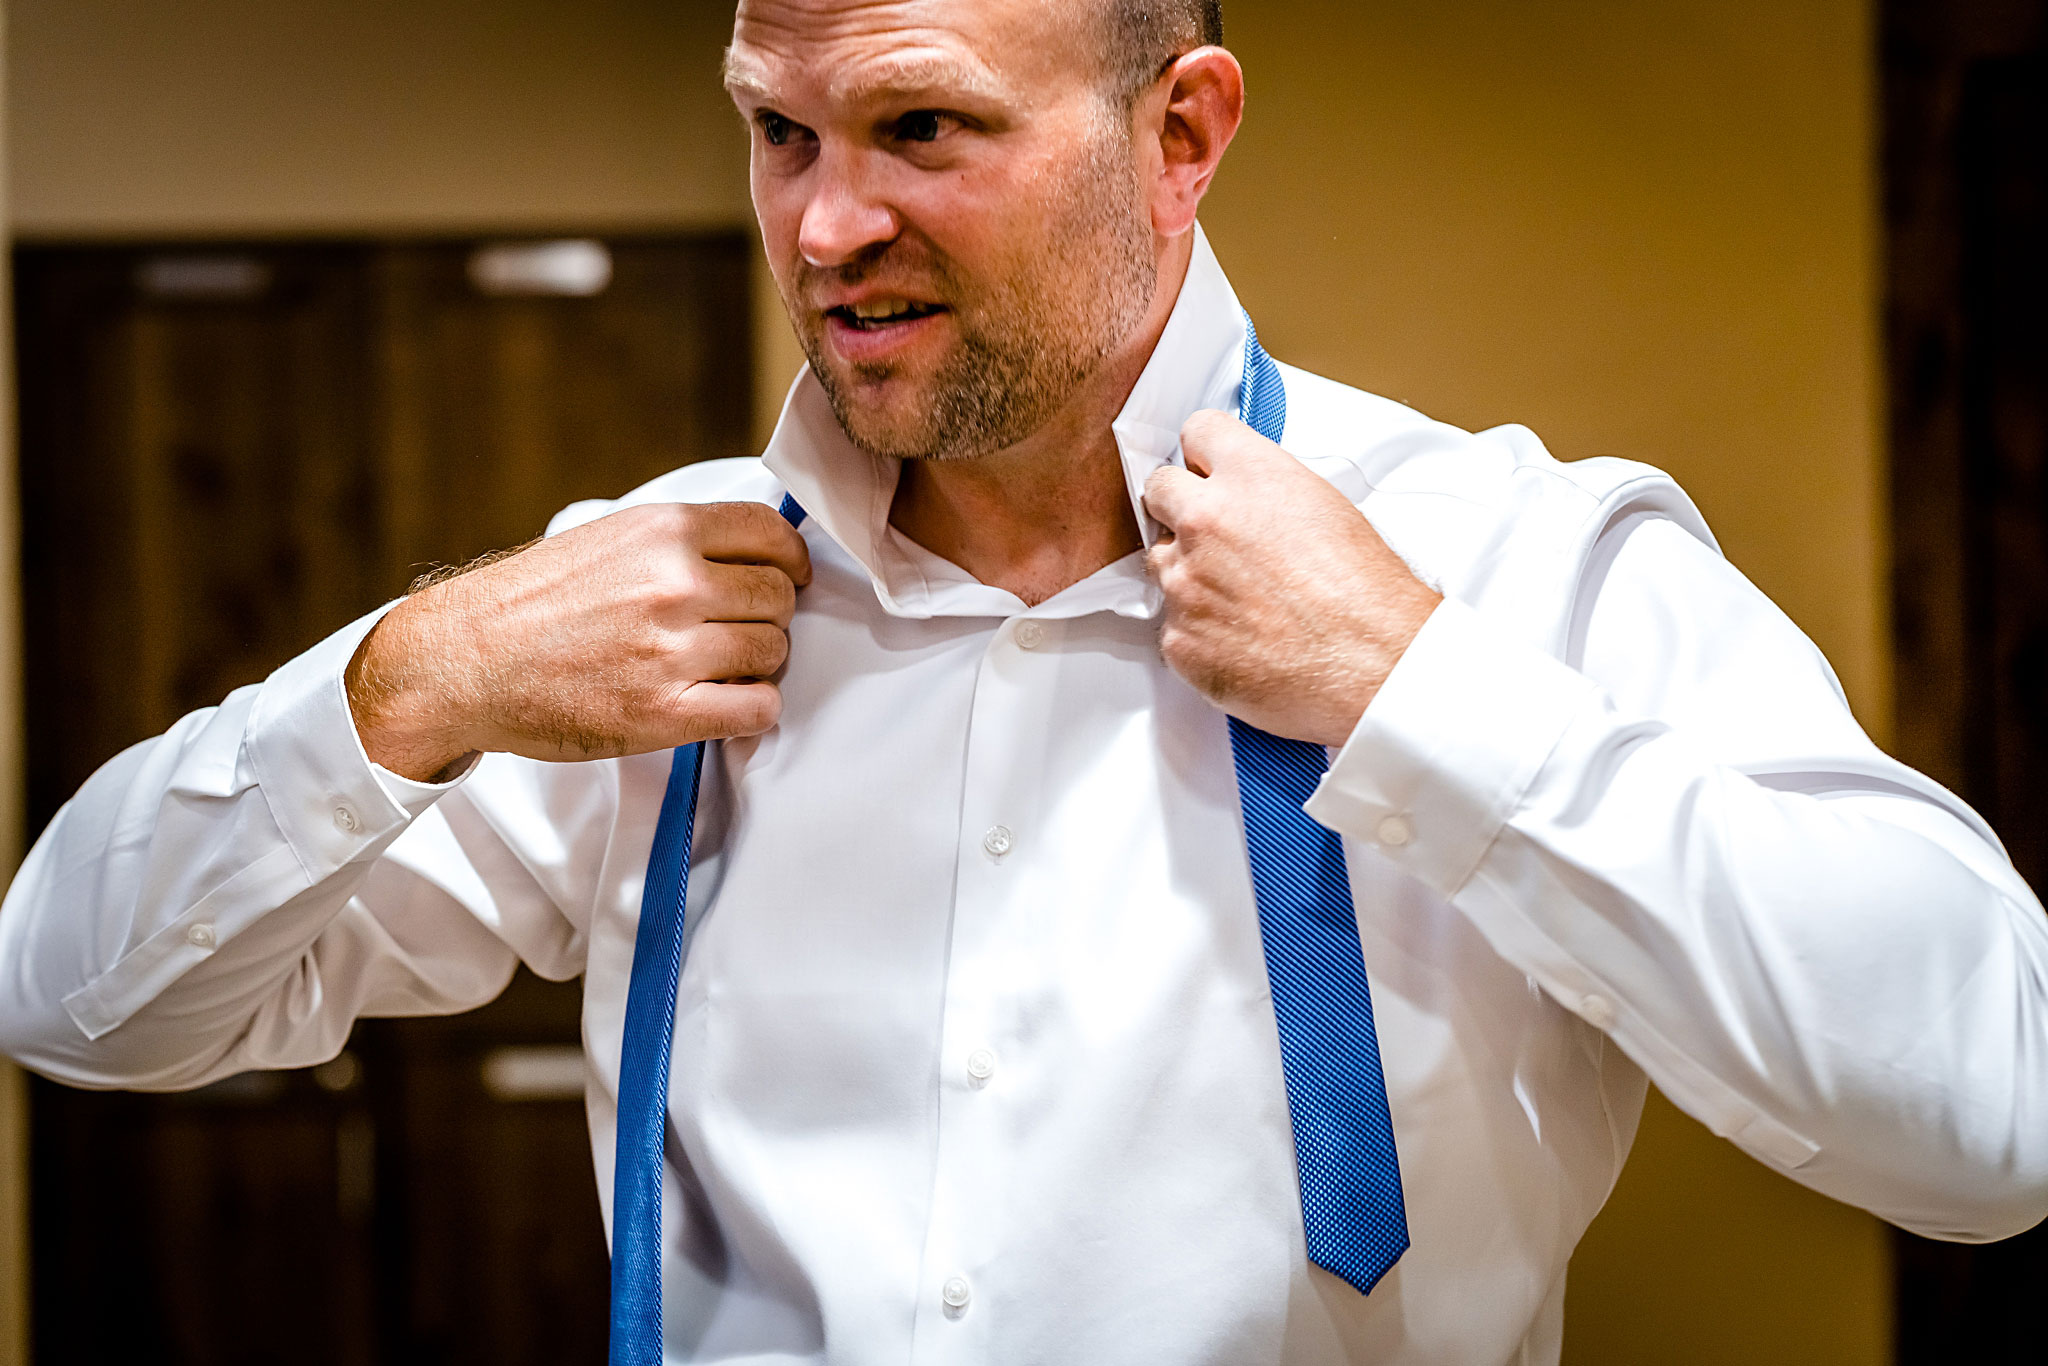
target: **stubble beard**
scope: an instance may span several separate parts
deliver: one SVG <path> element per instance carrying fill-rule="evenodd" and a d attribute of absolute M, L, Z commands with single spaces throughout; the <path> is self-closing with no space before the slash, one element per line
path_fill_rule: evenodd
<path fill-rule="evenodd" d="M 907 412 L 890 413 L 862 403 L 858 390 L 896 377 L 895 365 L 854 365 L 837 374 L 825 351 L 822 320 L 799 322 L 800 341 L 841 427 L 855 446 L 868 454 L 898 459 L 967 460 L 1010 448 L 1040 430 L 1093 376 L 1147 315 L 1157 287 L 1157 269 L 1128 134 L 1106 120 L 1083 157 L 1048 195 L 1065 210 L 1021 268 L 994 280 L 969 280 L 949 258 L 931 252 L 923 271 L 948 305 L 960 337 Z M 900 245 L 892 244 L 876 257 L 834 275 L 850 283 L 875 272 Z M 792 317 L 809 318 L 808 310 L 791 309 Z"/>

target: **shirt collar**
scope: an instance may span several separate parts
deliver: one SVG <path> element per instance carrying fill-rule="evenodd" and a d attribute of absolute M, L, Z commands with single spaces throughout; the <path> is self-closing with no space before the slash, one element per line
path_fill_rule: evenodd
<path fill-rule="evenodd" d="M 901 461 L 863 453 L 845 436 L 816 377 L 806 368 L 792 385 L 763 462 L 829 536 L 868 572 L 883 609 L 900 617 L 1021 615 L 1028 609 L 1015 595 L 981 582 L 892 529 L 888 521 Z M 1245 329 L 1242 309 L 1199 225 L 1189 267 L 1164 332 L 1112 427 L 1132 502 L 1147 548 L 1159 530 L 1142 506 L 1143 487 L 1155 468 L 1181 462 L 1178 431 L 1188 416 L 1204 407 L 1235 411 L 1241 387 Z M 1161 601 L 1137 554 L 1115 563 L 1030 610 L 1033 615 L 1067 618 L 1104 610 L 1135 618 L 1157 615 Z"/>

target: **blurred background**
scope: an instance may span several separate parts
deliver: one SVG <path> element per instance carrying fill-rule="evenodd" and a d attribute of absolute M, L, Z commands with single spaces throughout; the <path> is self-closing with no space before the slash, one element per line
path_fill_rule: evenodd
<path fill-rule="evenodd" d="M 73 786 L 114 751 L 245 682 L 401 588 L 421 567 L 527 539 L 567 500 L 615 493 L 681 461 L 757 451 L 799 358 L 763 276 L 746 198 L 745 137 L 716 80 L 731 9 L 710 0 L 5 0 L 5 207 L 11 231 L 19 477 L 1 480 L 0 607 L 0 831 L 7 867 Z M 1616 453 L 1665 466 L 1692 491 L 1731 556 L 1825 648 L 1869 730 L 1985 810 L 2039 886 L 2048 850 L 2048 0 L 1241 0 L 1225 8 L 1252 86 L 1248 124 L 1203 215 L 1222 260 L 1277 355 L 1471 427 L 1524 422 L 1564 458 Z M 593 1363 L 601 1360 L 606 1272 L 574 1068 L 577 991 L 522 978 L 499 1004 L 461 1020 L 365 1023 L 340 1060 L 304 1074 L 250 1075 L 187 1097 L 87 1096 L 0 1072 L 0 1363 Z M 2031 1363 L 2048 1359 L 2048 1241 L 1970 1251 L 1904 1239 L 1763 1169 L 1653 1096 L 1630 1167 L 1571 1267 L 1567 1363 Z"/>

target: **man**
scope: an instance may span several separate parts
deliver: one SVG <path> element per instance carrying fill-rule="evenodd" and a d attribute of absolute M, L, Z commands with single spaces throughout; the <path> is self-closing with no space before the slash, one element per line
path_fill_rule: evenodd
<path fill-rule="evenodd" d="M 1610 461 L 1561 466 L 1515 428 L 1473 436 L 1263 358 L 1195 215 L 1240 118 L 1243 84 L 1213 4 L 1124 0 L 744 0 L 726 80 L 752 131 L 752 193 L 780 290 L 810 358 L 764 460 L 689 466 L 616 503 L 572 508 L 541 545 L 419 592 L 106 766 L 41 838 L 0 915 L 0 1028 L 16 1057 L 77 1084 L 169 1088 L 332 1056 L 358 1016 L 460 1010 L 490 999 L 521 960 L 548 977 L 585 976 L 591 1132 L 626 1303 L 616 1361 L 1555 1362 L 1567 1261 L 1628 1151 L 1648 1075 L 1690 1113 L 1796 1180 L 1936 1237 L 1998 1238 L 2048 1211 L 2048 926 L 1976 817 L 1863 738 L 1817 652 L 1717 554 L 1689 504 L 1655 472 Z M 1302 971 L 1279 902 L 1336 887 L 1347 945 Z M 1301 816 L 1265 799 L 1252 754 L 1330 758 Z M 1313 1162 L 1317 1142 L 1369 1140 L 1389 1117 L 1399 1170 Z M 1273 863 L 1319 837 L 1341 854 L 1311 877 Z M 689 765 L 669 749 L 711 738 L 693 821 Z M 635 1117 L 651 1103 L 654 1166 L 636 1177 Z M 653 1343 L 634 1339 L 633 1294 L 657 1293 Z M 1334 1095 L 1356 1122 L 1307 1124 Z M 1326 1269 L 1369 1243 L 1368 1271 Z M 1360 1023 L 1368 1051 L 1326 1045 Z"/>

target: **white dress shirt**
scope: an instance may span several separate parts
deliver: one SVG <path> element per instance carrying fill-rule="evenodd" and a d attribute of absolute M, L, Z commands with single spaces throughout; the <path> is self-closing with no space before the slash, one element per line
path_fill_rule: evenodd
<path fill-rule="evenodd" d="M 1618 1176 L 1650 1076 L 1685 1110 L 1795 1180 L 1936 1237 L 1999 1237 L 2048 1211 L 2048 923 L 1980 821 L 1864 738 L 1815 647 L 1721 557 L 1669 480 L 1623 461 L 1556 462 L 1516 427 L 1473 435 L 1285 366 L 1288 449 L 1343 490 L 1445 600 L 1372 704 L 1307 809 L 1345 837 L 1406 1194 L 1413 1247 L 1369 1298 L 1306 1262 L 1285 1094 L 1223 716 L 1163 665 L 1155 647 L 1161 598 L 1134 554 L 1033 608 L 904 539 L 887 525 L 896 467 L 853 450 L 810 377 L 796 384 L 766 458 L 687 466 L 624 501 L 800 498 L 817 577 L 801 595 L 777 731 L 720 747 L 707 765 L 673 1052 L 663 1238 L 671 1362 L 1227 1364 L 1556 1362 L 1568 1256 Z M 521 960 L 553 979 L 584 973 L 588 1111 L 601 1197 L 609 1209 L 621 1029 L 639 902 L 669 755 L 561 766 L 491 755 L 450 786 L 415 785 L 372 766 L 355 737 L 340 678 L 370 618 L 107 765 L 42 835 L 0 912 L 0 1042 L 32 1068 L 81 1085 L 173 1088 L 334 1055 L 358 1016 L 454 1011 L 491 999 Z M 1244 335 L 1237 300 L 1203 241 L 1163 339 L 1114 428 L 1134 499 L 1196 408 L 1235 409 Z M 625 503 L 572 507 L 558 528 Z"/>

